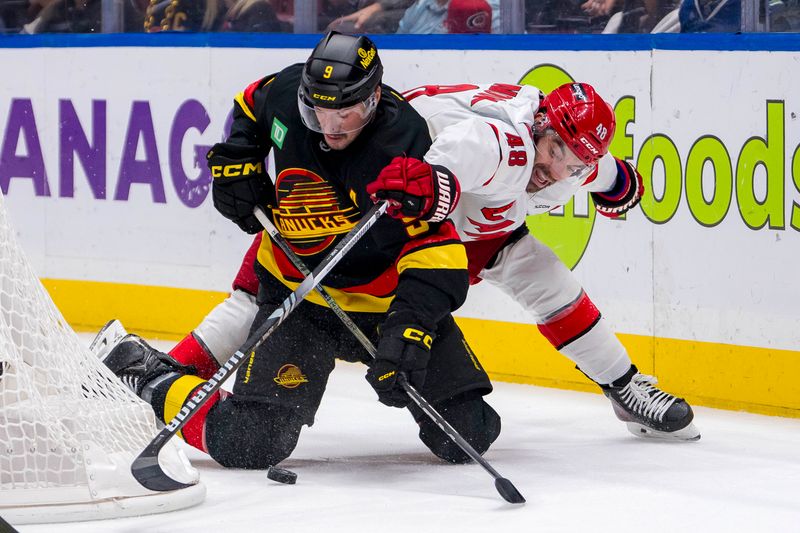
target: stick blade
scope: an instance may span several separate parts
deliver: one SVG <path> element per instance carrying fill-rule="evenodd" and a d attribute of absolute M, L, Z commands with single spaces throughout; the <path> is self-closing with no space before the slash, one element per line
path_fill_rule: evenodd
<path fill-rule="evenodd" d="M 141 485 L 150 490 L 160 492 L 172 491 L 190 487 L 191 485 L 174 480 L 165 473 L 158 462 L 158 449 L 153 452 L 149 446 L 131 463 L 131 472 L 133 476 Z"/>
<path fill-rule="evenodd" d="M 497 490 L 503 498 L 506 501 L 513 504 L 522 504 L 526 502 L 525 498 L 521 494 L 516 488 L 511 481 L 506 478 L 499 477 L 495 479 L 495 486 Z"/>

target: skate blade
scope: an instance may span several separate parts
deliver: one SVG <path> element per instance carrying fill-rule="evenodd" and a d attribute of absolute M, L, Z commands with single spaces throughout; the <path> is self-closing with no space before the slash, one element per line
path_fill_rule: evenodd
<path fill-rule="evenodd" d="M 106 358 L 109 352 L 118 344 L 121 339 L 127 335 L 127 331 L 118 319 L 112 319 L 103 326 L 89 346 L 89 351 L 102 361 Z"/>
<path fill-rule="evenodd" d="M 692 422 L 684 428 L 673 432 L 669 432 L 659 431 L 642 425 L 635 422 L 626 422 L 627 429 L 634 435 L 641 438 L 665 440 L 694 441 L 700 440 L 701 435 Z"/>

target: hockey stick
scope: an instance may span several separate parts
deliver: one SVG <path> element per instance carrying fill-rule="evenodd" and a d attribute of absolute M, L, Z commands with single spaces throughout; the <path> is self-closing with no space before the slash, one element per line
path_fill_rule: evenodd
<path fill-rule="evenodd" d="M 169 439 L 174 436 L 220 387 L 227 378 L 242 365 L 244 360 L 260 346 L 299 304 L 322 280 L 342 258 L 385 212 L 387 207 L 386 202 L 379 202 L 364 216 L 321 262 L 310 276 L 306 277 L 300 284 L 228 360 L 183 406 L 179 412 L 152 440 L 131 464 L 131 473 L 140 484 L 153 491 L 170 491 L 187 487 L 190 485 L 175 480 L 168 476 L 158 463 L 158 454 Z"/>
<path fill-rule="evenodd" d="M 526 501 L 510 480 L 501 476 L 435 409 L 408 381 L 404 373 L 400 373 L 398 380 L 408 395 L 439 428 L 469 456 L 477 463 L 481 465 L 495 480 L 495 487 L 502 497 L 510 503 L 520 504 Z M 375 360 L 377 351 L 374 345 L 346 313 L 321 285 L 317 285 L 313 288 L 319 293 L 331 309 Z M 306 266 L 288 245 L 282 235 L 269 219 L 261 208 L 256 207 L 254 214 L 272 239 L 290 260 L 297 269 L 305 276 L 312 275 Z"/>

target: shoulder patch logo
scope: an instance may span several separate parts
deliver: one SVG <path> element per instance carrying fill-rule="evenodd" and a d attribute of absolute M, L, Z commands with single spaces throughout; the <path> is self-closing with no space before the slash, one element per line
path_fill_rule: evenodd
<path fill-rule="evenodd" d="M 278 371 L 277 376 L 273 379 L 275 383 L 285 388 L 293 389 L 304 383 L 308 383 L 307 377 L 301 372 L 300 368 L 292 364 L 284 364 Z"/>
<path fill-rule="evenodd" d="M 282 149 L 285 138 L 288 129 L 276 116 L 273 120 L 273 123 L 271 129 L 270 137 L 274 144 L 277 148 Z"/>

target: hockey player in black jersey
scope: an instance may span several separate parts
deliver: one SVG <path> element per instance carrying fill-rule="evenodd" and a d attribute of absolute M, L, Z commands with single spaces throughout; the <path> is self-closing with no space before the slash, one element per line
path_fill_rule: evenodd
<path fill-rule="evenodd" d="M 467 256 L 451 222 L 413 222 L 385 216 L 363 237 L 326 278 L 325 288 L 379 348 L 375 363 L 315 292 L 310 295 L 240 368 L 232 396 L 212 398 L 182 429 L 182 437 L 226 467 L 265 468 L 287 458 L 295 447 L 302 426 L 312 424 L 336 358 L 368 363 L 367 379 L 385 405 L 404 407 L 410 402 L 395 376 L 401 372 L 480 454 L 484 452 L 500 433 L 500 417 L 482 398 L 492 390 L 487 376 L 450 314 L 465 300 L 468 287 Z M 365 187 L 398 155 L 421 158 L 432 144 L 425 122 L 396 91 L 381 83 L 382 64 L 371 40 L 331 32 L 319 43 L 305 64 L 293 65 L 253 83 L 235 98 L 233 124 L 229 138 L 210 149 L 207 160 L 213 176 L 214 206 L 249 234 L 262 230 L 252 211 L 262 206 L 294 250 L 312 270 L 373 204 Z M 105 359 L 107 365 L 153 407 L 158 416 L 168 422 L 204 381 L 195 372 L 137 340 L 122 342 Z M 256 271 L 259 281 L 257 327 L 300 283 L 304 277 L 266 236 L 257 252 Z M 466 462 L 469 457 L 414 405 L 409 407 L 419 426 L 419 438 L 438 456 L 450 462 Z M 456 189 L 455 180 L 443 168 L 438 177 L 442 186 Z M 266 172 L 266 157 L 271 151 L 276 165 L 271 179 Z"/>

